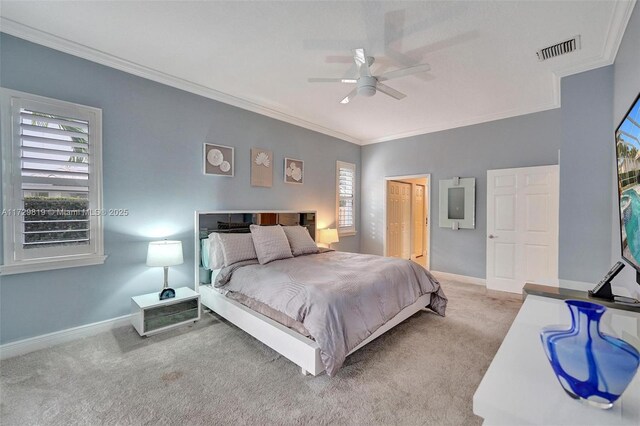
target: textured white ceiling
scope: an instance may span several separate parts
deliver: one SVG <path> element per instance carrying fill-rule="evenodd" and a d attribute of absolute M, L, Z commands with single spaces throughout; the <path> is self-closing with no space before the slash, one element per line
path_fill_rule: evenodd
<path fill-rule="evenodd" d="M 553 108 L 559 106 L 558 77 L 612 63 L 635 0 L 631 1 L 393 2 L 140 2 L 25 2 L 3 1 L 1 11 L 3 31 L 180 87 L 361 144 L 440 130 Z M 399 102 L 381 93 L 371 98 L 358 97 L 346 106 L 338 103 L 353 87 L 339 84 L 308 84 L 307 77 L 339 77 L 356 75 L 348 58 L 350 49 L 363 46 L 375 58 L 374 74 L 428 61 L 432 68 L 428 74 L 388 81 L 388 85 L 409 95 Z M 579 34 L 582 38 L 582 50 L 543 62 L 538 61 L 534 51 Z"/>

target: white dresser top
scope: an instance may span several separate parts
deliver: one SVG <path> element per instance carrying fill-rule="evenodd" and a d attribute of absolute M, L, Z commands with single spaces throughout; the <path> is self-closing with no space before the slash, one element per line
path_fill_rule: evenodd
<path fill-rule="evenodd" d="M 531 424 L 554 425 L 640 425 L 640 373 L 637 374 L 621 398 L 608 410 L 602 410 L 570 398 L 561 387 L 544 353 L 539 334 L 541 328 L 548 325 L 569 325 L 571 321 L 569 311 L 562 300 L 529 295 L 522 307 L 474 395 L 473 412 L 485 419 L 485 425 L 524 425 Z M 602 317 L 602 332 L 619 337 L 640 349 L 640 313 L 608 309 Z"/>

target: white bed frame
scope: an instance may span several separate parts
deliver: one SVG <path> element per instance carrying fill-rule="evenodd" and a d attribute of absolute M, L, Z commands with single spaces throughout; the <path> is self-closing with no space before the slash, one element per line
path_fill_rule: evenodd
<path fill-rule="evenodd" d="M 205 214 L 280 213 L 315 213 L 315 211 L 223 211 L 201 212 L 196 211 L 195 259 L 195 291 L 201 294 L 201 304 L 214 312 L 260 341 L 291 361 L 301 367 L 302 374 L 311 374 L 315 376 L 323 372 L 324 368 L 320 358 L 320 349 L 316 342 L 261 314 L 225 296 L 210 285 L 204 285 L 199 282 L 200 254 L 199 223 L 199 216 Z M 430 303 L 431 294 L 425 294 L 418 298 L 413 304 L 406 307 L 351 351 L 349 355 L 356 351 L 421 310 L 425 309 Z"/>

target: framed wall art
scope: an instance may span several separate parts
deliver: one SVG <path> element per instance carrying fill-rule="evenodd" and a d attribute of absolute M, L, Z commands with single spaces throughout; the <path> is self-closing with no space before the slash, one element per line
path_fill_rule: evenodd
<path fill-rule="evenodd" d="M 273 178 L 273 155 L 272 151 L 266 150 L 259 148 L 251 148 L 251 185 L 259 187 L 271 187 Z"/>
<path fill-rule="evenodd" d="M 285 183 L 296 184 L 303 184 L 304 178 L 304 161 L 296 159 L 289 158 L 285 158 L 284 163 L 284 179 Z"/>
<path fill-rule="evenodd" d="M 230 177 L 234 177 L 234 148 L 226 146 L 205 143 L 204 146 L 203 171 L 205 175 L 214 175 Z"/>

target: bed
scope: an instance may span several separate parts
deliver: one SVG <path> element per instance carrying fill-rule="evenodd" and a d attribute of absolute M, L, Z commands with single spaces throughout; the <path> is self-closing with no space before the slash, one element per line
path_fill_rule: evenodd
<path fill-rule="evenodd" d="M 297 212 L 282 211 L 276 212 L 196 212 L 196 291 L 200 292 L 202 304 L 301 367 L 302 374 L 318 375 L 324 371 L 331 376 L 336 374 L 346 357 L 422 309 L 429 308 L 438 314 L 444 315 L 447 301 L 439 284 L 428 271 L 411 261 L 384 257 L 340 252 L 324 249 L 272 261 L 262 264 L 256 259 L 249 259 L 214 268 L 207 264 L 208 236 L 218 236 L 223 239 L 233 238 L 222 234 L 245 233 L 253 223 L 252 235 L 257 239 L 255 231 L 265 231 L 266 228 L 254 225 L 285 225 L 291 227 L 305 227 L 311 237 L 315 237 L 316 215 L 313 211 Z"/>

